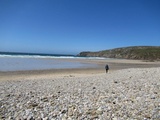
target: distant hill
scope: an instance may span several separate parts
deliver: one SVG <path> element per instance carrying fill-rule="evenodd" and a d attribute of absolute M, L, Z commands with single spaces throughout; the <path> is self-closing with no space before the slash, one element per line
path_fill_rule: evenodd
<path fill-rule="evenodd" d="M 160 61 L 160 46 L 132 46 L 134 47 L 129 47 L 117 48 L 108 50 L 104 50 L 96 52 L 82 52 L 78 54 L 78 56 L 89 57 L 102 57 L 111 58 L 128 59 L 132 59 L 143 60 L 156 61 Z"/>

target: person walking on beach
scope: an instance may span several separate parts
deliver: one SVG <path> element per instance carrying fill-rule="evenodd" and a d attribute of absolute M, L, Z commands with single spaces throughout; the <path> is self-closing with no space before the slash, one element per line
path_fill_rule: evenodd
<path fill-rule="evenodd" d="M 108 73 L 109 69 L 108 63 L 107 65 L 106 63 L 105 70 L 106 68 L 106 73 Z"/>

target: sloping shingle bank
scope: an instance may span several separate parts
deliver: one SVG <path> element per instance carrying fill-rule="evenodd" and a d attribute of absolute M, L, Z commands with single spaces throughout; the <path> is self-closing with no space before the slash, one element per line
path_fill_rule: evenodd
<path fill-rule="evenodd" d="M 54 78 L 34 80 L 34 78 L 30 80 L 10 81 L 1 81 L 0 84 L 0 119 L 10 119 L 14 118 L 21 119 L 40 119 L 42 118 L 46 120 L 73 120 L 82 119 L 86 120 L 90 119 L 105 120 L 109 119 L 116 120 L 159 120 L 160 118 L 160 68 L 135 68 L 131 69 L 118 70 L 107 74 L 100 73 L 92 76 L 72 76 L 60 78 Z"/>

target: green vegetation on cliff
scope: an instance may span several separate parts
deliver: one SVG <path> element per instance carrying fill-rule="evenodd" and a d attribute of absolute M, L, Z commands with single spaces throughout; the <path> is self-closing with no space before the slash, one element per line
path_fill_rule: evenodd
<path fill-rule="evenodd" d="M 96 52 L 82 52 L 78 54 L 78 56 L 91 57 L 101 57 L 112 58 L 129 59 L 146 60 L 153 61 L 157 60 L 158 62 L 160 59 L 160 46 L 135 46 L 133 47 L 128 47 L 118 48 L 107 50 L 100 51 Z"/>

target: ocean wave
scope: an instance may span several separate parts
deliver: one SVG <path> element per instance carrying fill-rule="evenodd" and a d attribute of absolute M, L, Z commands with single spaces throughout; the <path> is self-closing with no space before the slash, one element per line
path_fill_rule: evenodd
<path fill-rule="evenodd" d="M 70 56 L 49 56 L 35 55 L 0 55 L 0 58 L 43 58 L 43 59 L 47 58 L 45 59 L 50 58 L 56 58 L 69 59 L 107 59 L 109 58 L 97 57 L 84 57 Z"/>

